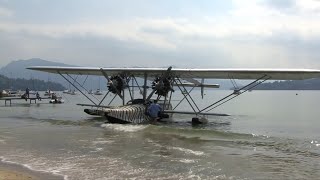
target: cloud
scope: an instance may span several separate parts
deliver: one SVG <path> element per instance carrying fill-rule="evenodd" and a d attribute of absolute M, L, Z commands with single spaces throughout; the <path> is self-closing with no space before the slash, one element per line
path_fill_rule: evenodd
<path fill-rule="evenodd" d="M 304 1 L 300 0 L 302 1 L 296 1 L 297 10 L 298 9 L 299 9 L 301 13 L 311 13 L 319 15 L 320 11 L 320 1 L 318 0 L 302 0 Z"/>
<path fill-rule="evenodd" d="M 66 25 L 56 24 L 26 24 L 6 22 L 0 22 L 0 31 L 1 31 L 13 34 L 26 34 L 42 36 L 53 38 L 80 37 L 91 37 L 112 38 L 116 39 L 120 41 L 133 41 L 146 44 L 160 48 L 165 48 L 170 49 L 175 48 L 174 45 L 165 40 L 162 35 L 158 35 L 147 33 L 139 30 L 142 29 L 144 22 L 140 20 L 132 20 L 134 21 L 118 22 L 110 22 L 103 24 L 86 23 L 70 24 Z"/>
<path fill-rule="evenodd" d="M 198 65 L 199 59 L 204 64 L 216 67 L 244 66 L 261 67 L 282 67 L 297 66 L 303 64 L 301 60 L 308 59 L 305 65 L 315 64 L 315 59 L 320 58 L 311 49 L 317 45 L 320 39 L 320 24 L 318 23 L 320 15 L 318 1 L 308 0 L 304 1 L 282 0 L 284 1 L 266 0 L 251 1 L 247 0 L 232 1 L 233 7 L 223 13 L 203 16 L 197 15 L 196 19 L 191 16 L 145 16 L 115 17 L 104 20 L 86 19 L 79 19 L 69 22 L 29 22 L 7 20 L 0 20 L 0 31 L 3 35 L 1 41 L 6 36 L 5 40 L 14 44 L 18 44 L 22 52 L 30 57 L 42 57 L 49 56 L 55 59 L 73 59 L 76 63 L 76 59 L 87 59 L 91 57 L 97 59 L 96 64 L 103 61 L 104 57 L 111 59 L 120 59 L 128 64 L 132 64 L 130 60 L 144 64 L 143 62 L 159 64 L 166 59 L 165 63 L 180 64 L 194 66 Z M 28 38 L 27 44 L 18 39 Z M 154 58 L 154 62 L 147 61 Z"/>
<path fill-rule="evenodd" d="M 296 2 L 295 0 L 266 0 L 262 2 L 260 2 L 264 5 L 266 5 L 272 8 L 278 9 L 280 10 L 284 10 L 289 9 L 295 6 Z"/>
<path fill-rule="evenodd" d="M 232 11 L 229 16 L 218 18 L 213 18 L 213 21 L 203 19 L 198 22 L 194 22 L 187 19 L 183 19 L 165 18 L 161 19 L 143 18 L 136 18 L 128 20 L 116 21 L 110 21 L 103 23 L 97 23 L 85 22 L 73 24 L 27 24 L 7 22 L 0 22 L 0 30 L 9 33 L 18 34 L 25 33 L 35 35 L 44 36 L 52 38 L 81 37 L 89 36 L 107 38 L 113 38 L 122 41 L 132 41 L 161 48 L 170 49 L 176 49 L 179 42 L 183 41 L 189 38 L 209 39 L 212 38 L 228 39 L 233 38 L 238 39 L 253 38 L 269 38 L 286 33 L 303 39 L 312 39 L 320 37 L 320 25 L 316 17 L 307 19 L 299 16 L 289 16 L 284 14 L 271 12 L 263 7 L 255 6 L 248 6 L 245 8 Z"/>
<path fill-rule="evenodd" d="M 272 0 L 256 1 L 240 0 L 242 1 L 233 1 L 234 8 L 226 13 L 221 15 L 213 16 L 206 16 L 202 18 L 193 19 L 188 17 L 156 17 L 158 18 L 134 17 L 108 20 L 97 22 L 91 19 L 79 22 L 74 22 L 62 24 L 56 23 L 39 24 L 35 23 L 31 23 L 0 22 L 0 30 L 10 33 L 25 33 L 53 38 L 59 38 L 72 37 L 76 36 L 81 37 L 92 36 L 104 38 L 112 38 L 126 42 L 135 42 L 153 46 L 157 48 L 171 49 L 172 50 L 179 48 L 179 43 L 189 38 L 196 38 L 208 39 L 213 38 L 228 39 L 232 38 L 237 39 L 266 38 L 270 38 L 289 33 L 291 37 L 295 36 L 302 39 L 313 39 L 320 36 L 320 24 L 318 23 L 320 14 L 317 10 L 319 9 L 320 3 L 313 0 L 296 1 L 288 0 L 282 0 L 276 1 Z"/>
<path fill-rule="evenodd" d="M 14 13 L 12 10 L 5 8 L 0 6 L 0 18 L 3 17 L 12 17 Z"/>

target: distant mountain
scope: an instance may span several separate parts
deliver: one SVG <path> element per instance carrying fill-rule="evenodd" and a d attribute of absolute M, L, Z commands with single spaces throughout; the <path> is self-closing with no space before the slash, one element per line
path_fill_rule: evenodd
<path fill-rule="evenodd" d="M 47 73 L 36 71 L 26 69 L 26 67 L 33 66 L 65 66 L 72 67 L 75 65 L 71 65 L 60 63 L 49 61 L 37 58 L 32 58 L 34 59 L 22 60 L 12 61 L 12 62 L 5 66 L 0 69 L 0 74 L 4 75 L 11 78 L 18 78 L 31 79 L 33 78 L 43 80 L 48 80 L 48 73 Z"/>
<path fill-rule="evenodd" d="M 28 87 L 29 88 L 32 90 L 43 91 L 47 90 L 49 88 L 54 91 L 60 91 L 66 89 L 61 84 L 53 82 L 46 82 L 42 80 L 34 79 L 30 79 L 28 80 L 19 78 L 15 79 L 12 79 L 2 75 L 0 75 L 0 90 L 8 89 L 15 90 L 22 90 L 22 91 Z"/>
<path fill-rule="evenodd" d="M 1 74 L 10 78 L 19 78 L 28 80 L 31 79 L 35 79 L 42 80 L 48 82 L 56 82 L 61 84 L 65 87 L 67 87 L 71 89 L 74 89 L 68 82 L 59 75 L 58 74 L 54 74 L 43 72 L 26 69 L 27 67 L 34 66 L 61 66 L 72 67 L 76 67 L 78 66 L 49 61 L 37 58 L 31 58 L 33 59 L 24 60 L 20 60 L 14 61 L 5 66 L 0 69 L 0 74 Z M 94 89 L 92 90 L 99 88 L 99 78 L 97 77 L 91 76 L 93 77 L 88 78 L 85 84 L 83 85 L 88 89 Z M 104 89 L 107 87 L 106 86 L 102 79 L 104 79 L 105 78 L 101 78 L 100 87 L 100 89 Z M 77 80 L 80 82 L 84 82 L 86 78 L 84 77 L 79 77 Z"/>
<path fill-rule="evenodd" d="M 10 78 L 16 79 L 17 78 L 29 80 L 31 79 L 35 79 L 42 80 L 48 82 L 56 82 L 61 84 L 65 87 L 69 86 L 67 82 L 59 75 L 55 74 L 51 74 L 43 72 L 30 70 L 26 69 L 26 67 L 33 66 L 65 66 L 72 67 L 75 65 L 71 65 L 60 63 L 49 61 L 37 58 L 31 58 L 33 59 L 23 60 L 19 60 L 13 61 L 0 69 L 0 74 L 1 74 Z"/>

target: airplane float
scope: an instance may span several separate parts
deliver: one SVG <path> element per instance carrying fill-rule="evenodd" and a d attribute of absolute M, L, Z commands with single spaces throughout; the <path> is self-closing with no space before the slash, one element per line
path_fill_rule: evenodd
<path fill-rule="evenodd" d="M 79 104 L 77 105 L 93 107 L 90 109 L 84 109 L 85 112 L 92 115 L 104 116 L 111 123 L 132 123 L 136 124 L 149 123 L 153 120 L 148 113 L 148 106 L 155 100 L 163 108 L 159 114 L 159 119 L 163 119 L 171 117 L 175 113 L 195 115 L 191 122 L 197 124 L 208 122 L 206 116 L 229 116 L 225 114 L 210 112 L 217 107 L 246 92 L 251 90 L 267 80 L 300 80 L 320 77 L 320 70 L 308 69 L 200 69 L 162 68 L 111 68 L 89 67 L 68 67 L 46 66 L 34 66 L 27 69 L 59 74 L 89 100 L 93 104 Z M 229 80 L 239 79 L 254 80 L 217 101 L 213 102 L 204 108 L 200 109 L 193 98 L 189 93 L 195 88 L 201 88 L 201 93 L 202 99 L 204 94 L 204 88 L 219 88 L 219 84 L 205 84 L 203 79 L 231 79 Z M 88 90 L 83 86 L 84 82 L 80 83 L 73 75 L 87 75 L 104 76 L 107 81 L 108 91 L 100 102 L 95 102 L 93 98 L 89 97 Z M 173 108 L 171 104 L 174 87 L 177 87 L 183 96 L 177 106 Z M 183 100 L 187 101 L 191 109 L 190 111 L 179 111 L 175 110 Z M 109 93 L 115 94 L 108 106 L 101 105 Z M 122 99 L 122 105 L 114 106 L 109 106 L 117 95 Z M 138 87 L 143 97 L 137 99 L 133 98 L 133 90 Z M 126 104 L 125 99 L 125 91 L 129 91 L 130 99 Z M 137 78 L 142 78 L 144 83 L 138 83 Z M 187 90 L 187 87 L 191 87 L 191 90 Z M 156 96 L 157 99 L 151 99 Z M 152 90 L 148 93 L 148 89 Z"/>

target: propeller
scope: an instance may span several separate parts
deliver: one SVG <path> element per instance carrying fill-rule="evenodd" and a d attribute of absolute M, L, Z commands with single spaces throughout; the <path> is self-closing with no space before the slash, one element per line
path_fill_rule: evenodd
<path fill-rule="evenodd" d="M 108 90 L 115 94 L 117 94 L 123 101 L 124 99 L 123 95 L 121 95 L 121 91 L 126 87 L 125 84 L 126 84 L 123 78 L 123 75 L 122 77 L 120 76 L 112 76 L 110 79 L 109 77 L 103 69 L 104 68 L 100 68 L 100 70 L 103 75 L 108 81 Z"/>
<path fill-rule="evenodd" d="M 173 90 L 171 83 L 171 79 L 170 72 L 172 68 L 171 65 L 164 74 L 160 77 L 156 77 L 154 81 L 152 83 L 152 87 L 153 91 L 151 92 L 146 100 L 149 101 L 154 93 L 157 94 L 159 95 L 157 96 L 167 96 L 168 92 Z"/>
<path fill-rule="evenodd" d="M 125 79 L 120 75 L 115 75 L 117 76 L 111 76 L 108 83 L 108 90 L 113 93 L 116 94 L 117 94 L 121 97 L 122 97 L 121 92 L 127 87 Z"/>
<path fill-rule="evenodd" d="M 152 89 L 156 90 L 155 91 L 155 95 L 156 94 L 160 96 L 166 96 L 171 89 L 172 91 L 171 81 L 171 77 L 163 78 L 156 77 L 154 81 L 152 83 Z"/>

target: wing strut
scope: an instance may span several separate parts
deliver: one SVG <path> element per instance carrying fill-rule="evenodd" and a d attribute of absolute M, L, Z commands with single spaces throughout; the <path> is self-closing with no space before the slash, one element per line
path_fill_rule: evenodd
<path fill-rule="evenodd" d="M 204 78 L 202 78 L 201 83 L 201 96 L 203 100 L 204 94 L 204 84 L 203 86 L 204 82 Z"/>
<path fill-rule="evenodd" d="M 221 99 L 210 105 L 198 112 L 199 113 L 200 113 L 206 110 L 208 111 L 205 112 L 207 112 L 223 104 L 240 95 L 250 90 L 259 85 L 272 77 L 269 77 L 271 76 L 265 75 L 263 76 L 248 84 L 249 85 L 244 86 L 238 90 L 236 91 L 240 93 L 235 94 L 234 92 Z M 244 90 L 242 93 L 241 90 Z M 211 109 L 209 109 L 210 107 Z"/>
<path fill-rule="evenodd" d="M 142 91 L 140 86 L 136 79 L 136 78 L 133 74 L 132 77 L 134 80 L 136 84 L 139 89 L 139 93 L 142 94 L 143 94 L 143 91 Z M 132 84 L 132 86 L 133 86 L 133 85 Z"/>
<path fill-rule="evenodd" d="M 236 82 L 232 76 L 230 78 L 230 75 L 228 75 L 231 82 L 235 90 L 239 90 L 239 87 Z"/>
<path fill-rule="evenodd" d="M 187 95 L 191 100 L 197 109 L 199 112 L 200 110 L 199 108 L 193 99 L 190 95 L 191 94 L 187 93 Z M 180 92 L 188 92 L 187 90 L 182 84 L 181 80 L 179 78 L 177 79 L 182 86 L 183 87 L 183 91 Z M 185 94 L 184 94 L 187 100 L 188 100 L 188 99 Z M 181 90 L 180 87 L 179 89 Z"/>
<path fill-rule="evenodd" d="M 131 77 L 124 76 L 126 84 L 125 82 L 125 84 L 128 89 L 128 90 L 131 100 L 133 100 L 133 98 L 131 90 L 129 85 L 131 78 Z M 123 98 L 122 99 L 123 105 L 125 105 L 125 91 L 126 90 L 122 89 L 122 94 Z M 132 80 L 133 82 L 133 79 Z"/>
<path fill-rule="evenodd" d="M 107 96 L 108 95 L 110 91 L 108 91 L 99 103 L 98 106 L 102 105 L 101 104 Z"/>
<path fill-rule="evenodd" d="M 173 109 L 174 110 L 182 103 L 185 98 L 186 100 L 186 96 L 184 96 L 180 101 Z M 190 94 L 196 86 L 194 86 L 189 90 L 190 91 L 186 93 Z"/>
<path fill-rule="evenodd" d="M 173 91 L 171 91 L 170 94 L 168 104 L 171 104 L 171 102 Z M 165 109 L 165 105 L 164 108 L 162 109 Z"/>
<path fill-rule="evenodd" d="M 109 102 L 108 106 L 110 106 L 113 101 L 116 97 L 117 96 L 116 93 L 110 102 Z"/>
<path fill-rule="evenodd" d="M 71 82 L 71 81 L 64 76 L 58 71 L 57 70 L 58 74 L 59 74 L 67 81 L 75 88 L 89 100 L 95 105 L 98 105 L 96 103 L 85 94 L 76 86 L 72 83 Z M 74 80 L 73 77 L 72 79 Z"/>
<path fill-rule="evenodd" d="M 133 78 L 131 77 L 125 77 L 126 79 L 126 85 L 128 89 L 128 90 L 131 100 L 133 100 L 133 92 L 134 94 L 133 90 L 134 88 L 133 86 L 131 91 L 130 86 L 129 84 L 131 80 L 133 85 Z M 123 89 L 123 97 L 125 93 Z M 123 98 L 123 100 L 123 106 L 125 103 Z"/>
<path fill-rule="evenodd" d="M 180 84 L 179 86 L 177 82 L 174 78 L 174 80 L 177 85 L 177 86 L 181 92 L 184 96 L 185 100 L 186 99 L 190 106 L 193 110 L 196 115 L 197 113 L 197 112 L 187 97 L 188 96 L 184 93 L 183 92 L 183 91 L 180 86 Z M 190 96 L 189 93 L 188 95 Z M 181 81 L 180 82 L 181 84 Z"/>
<path fill-rule="evenodd" d="M 74 83 L 76 83 L 87 92 L 90 92 L 83 86 L 85 82 L 81 85 L 77 80 L 76 80 L 78 76 L 75 78 L 74 79 L 71 75 L 67 74 L 67 75 L 70 79 L 74 80 Z M 91 94 L 92 98 L 93 97 L 99 102 L 99 99 L 95 97 L 95 96 Z M 101 104 L 104 99 L 102 100 L 101 101 L 99 104 L 100 106 Z M 79 91 L 83 94 L 81 91 L 82 90 L 76 89 Z"/>
<path fill-rule="evenodd" d="M 146 102 L 147 92 L 147 80 L 148 76 L 146 72 L 144 75 L 144 79 L 143 94 L 143 99 L 145 102 L 146 104 L 147 100 Z"/>

